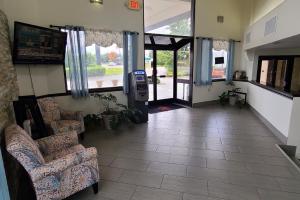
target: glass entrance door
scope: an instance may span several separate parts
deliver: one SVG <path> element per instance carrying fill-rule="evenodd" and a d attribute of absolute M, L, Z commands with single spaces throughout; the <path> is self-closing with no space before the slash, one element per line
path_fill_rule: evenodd
<path fill-rule="evenodd" d="M 148 77 L 149 87 L 149 102 L 155 102 L 169 100 L 174 100 L 174 51 L 162 50 L 145 50 L 145 69 Z"/>
<path fill-rule="evenodd" d="M 145 70 L 148 78 L 149 88 L 149 100 L 150 102 L 154 101 L 154 83 L 153 69 L 154 59 L 154 51 L 152 50 L 145 50 Z"/>
<path fill-rule="evenodd" d="M 161 100 L 172 99 L 174 98 L 174 51 L 162 50 L 158 50 L 160 51 L 156 51 L 156 67 L 155 65 L 156 77 L 157 96 L 157 100 Z"/>
<path fill-rule="evenodd" d="M 190 44 L 188 44 L 183 47 L 177 50 L 177 68 L 176 72 L 177 86 L 176 84 L 177 90 L 177 100 L 188 102 L 190 97 L 190 88 L 191 80 L 190 82 L 191 72 L 191 67 Z"/>
<path fill-rule="evenodd" d="M 145 34 L 145 69 L 148 77 L 149 87 L 149 102 L 153 104 L 160 103 L 179 103 L 189 105 L 192 103 L 192 72 L 193 38 L 188 37 L 170 36 L 165 36 L 150 34 Z"/>

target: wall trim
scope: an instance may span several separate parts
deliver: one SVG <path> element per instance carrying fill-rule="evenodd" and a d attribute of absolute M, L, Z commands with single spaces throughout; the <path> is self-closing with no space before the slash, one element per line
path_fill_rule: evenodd
<path fill-rule="evenodd" d="M 264 117 L 254 108 L 250 105 L 249 106 L 250 110 L 262 121 L 275 136 L 284 144 L 288 144 L 287 143 L 288 138 L 283 134 L 275 127 Z"/>

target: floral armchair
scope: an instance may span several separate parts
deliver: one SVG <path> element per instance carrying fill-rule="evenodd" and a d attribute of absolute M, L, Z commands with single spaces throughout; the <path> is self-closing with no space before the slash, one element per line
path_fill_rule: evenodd
<path fill-rule="evenodd" d="M 79 144 L 78 143 L 78 136 L 74 131 L 69 133 L 59 134 L 34 141 L 24 130 L 17 125 L 12 125 L 5 129 L 5 135 L 6 149 L 24 168 L 29 175 L 32 182 L 37 200 L 63 199 L 73 194 L 90 186 L 93 186 L 94 192 L 97 193 L 98 189 L 99 173 L 96 148 L 86 148 Z"/>
<path fill-rule="evenodd" d="M 40 107 L 43 118 L 46 125 L 50 130 L 53 134 L 57 134 L 66 132 L 71 131 L 76 131 L 83 139 L 83 134 L 85 130 L 84 123 L 83 115 L 82 112 L 78 111 L 77 112 L 67 111 L 60 109 L 58 104 L 55 102 L 54 98 L 41 98 L 43 99 L 38 99 L 38 103 Z"/>

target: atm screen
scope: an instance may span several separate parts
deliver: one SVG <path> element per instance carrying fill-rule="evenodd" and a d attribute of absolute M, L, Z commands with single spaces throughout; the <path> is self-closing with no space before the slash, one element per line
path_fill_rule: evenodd
<path fill-rule="evenodd" d="M 141 70 L 137 70 L 139 71 L 135 71 L 134 74 L 137 75 L 144 75 L 145 73 L 145 71 Z"/>
<path fill-rule="evenodd" d="M 145 81 L 145 77 L 142 75 L 137 75 L 136 77 L 136 81 L 139 82 L 144 82 Z"/>

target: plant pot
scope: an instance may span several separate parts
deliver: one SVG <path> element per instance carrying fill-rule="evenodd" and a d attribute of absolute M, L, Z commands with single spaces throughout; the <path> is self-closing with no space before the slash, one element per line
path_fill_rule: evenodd
<path fill-rule="evenodd" d="M 238 96 L 236 95 L 232 96 L 230 96 L 229 99 L 229 103 L 231 106 L 235 106 L 238 100 Z"/>
<path fill-rule="evenodd" d="M 102 88 L 103 84 L 103 83 L 102 79 L 101 81 L 96 81 L 97 86 L 98 88 Z"/>
<path fill-rule="evenodd" d="M 112 80 L 113 87 L 117 87 L 118 85 L 118 80 Z"/>
<path fill-rule="evenodd" d="M 113 126 L 112 128 L 111 123 L 116 116 L 117 115 L 110 114 L 112 115 L 102 115 L 104 123 L 105 129 L 108 130 L 113 130 Z"/>

